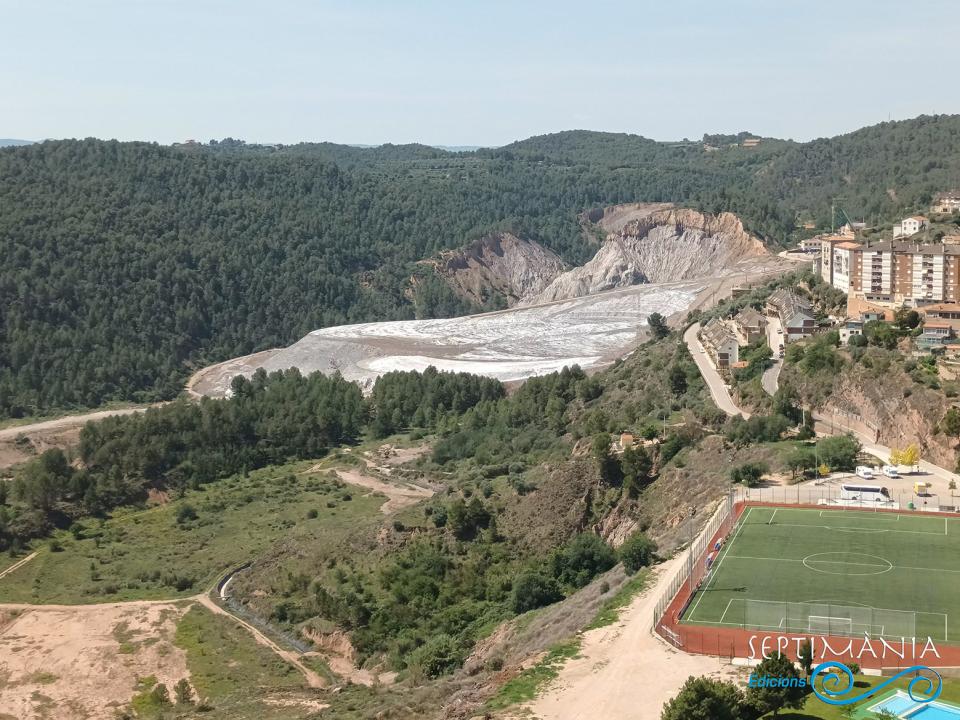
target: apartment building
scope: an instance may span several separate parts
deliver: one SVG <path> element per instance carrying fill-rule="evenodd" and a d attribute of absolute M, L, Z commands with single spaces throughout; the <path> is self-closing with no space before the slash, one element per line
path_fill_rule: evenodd
<path fill-rule="evenodd" d="M 819 237 L 820 257 L 820 273 L 823 280 L 831 285 L 835 285 L 834 280 L 834 250 L 836 246 L 842 243 L 850 242 L 849 238 L 841 235 L 825 235 Z"/>
<path fill-rule="evenodd" d="M 870 302 L 893 303 L 917 307 L 932 303 L 957 302 L 960 298 L 960 245 L 950 245 L 884 241 L 862 245 L 848 242 L 832 243 L 829 250 L 830 269 L 821 268 L 823 278 L 842 291 L 855 294 Z"/>
<path fill-rule="evenodd" d="M 862 247 L 859 243 L 847 241 L 832 244 L 833 268 L 833 286 L 845 292 L 849 293 L 854 283 L 854 278 L 861 275 L 862 256 L 860 251 Z"/>

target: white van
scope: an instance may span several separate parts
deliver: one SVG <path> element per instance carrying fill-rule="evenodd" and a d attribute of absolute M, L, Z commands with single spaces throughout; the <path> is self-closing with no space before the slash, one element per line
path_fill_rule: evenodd
<path fill-rule="evenodd" d="M 889 478 L 899 478 L 900 476 L 897 467 L 892 465 L 884 465 L 882 468 L 883 475 Z"/>
<path fill-rule="evenodd" d="M 863 479 L 872 479 L 874 475 L 872 469 L 868 466 L 857 466 L 855 470 L 855 474 L 859 477 Z"/>

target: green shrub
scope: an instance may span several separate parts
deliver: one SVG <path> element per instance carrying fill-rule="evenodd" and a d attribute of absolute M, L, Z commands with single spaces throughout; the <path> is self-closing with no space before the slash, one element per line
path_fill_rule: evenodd
<path fill-rule="evenodd" d="M 740 483 L 748 487 L 755 487 L 759 485 L 763 476 L 769 472 L 769 468 L 766 463 L 758 462 L 750 462 L 731 469 L 730 473 L 731 481 L 735 483 Z"/>
<path fill-rule="evenodd" d="M 642 568 L 650 565 L 654 562 L 657 544 L 642 531 L 637 531 L 630 536 L 619 549 L 619 556 L 627 574 L 632 575 Z"/>
<path fill-rule="evenodd" d="M 535 571 L 529 571 L 521 574 L 514 581 L 510 601 L 512 610 L 518 614 L 554 603 L 564 598 L 559 584 L 555 579 Z"/>
<path fill-rule="evenodd" d="M 582 533 L 555 551 L 551 558 L 551 566 L 554 577 L 562 584 L 577 588 L 584 587 L 597 575 L 611 568 L 616 562 L 616 555 L 613 549 L 598 536 L 592 533 Z"/>

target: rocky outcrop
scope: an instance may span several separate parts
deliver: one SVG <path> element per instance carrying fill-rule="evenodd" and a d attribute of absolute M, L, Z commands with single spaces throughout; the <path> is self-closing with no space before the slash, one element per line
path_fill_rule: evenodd
<path fill-rule="evenodd" d="M 606 240 L 592 260 L 582 266 L 561 274 L 541 292 L 524 300 L 521 304 L 531 304 L 571 298 L 641 283 L 660 283 L 680 280 L 737 274 L 739 262 L 770 255 L 761 241 L 745 230 L 740 220 L 733 214 L 725 213 L 715 216 L 688 209 L 670 208 L 650 209 L 657 206 L 631 206 L 632 214 L 622 210 L 600 221 L 618 230 L 609 233 Z"/>
<path fill-rule="evenodd" d="M 922 458 L 944 468 L 953 468 L 957 461 L 957 439 L 938 431 L 938 425 L 952 404 L 940 391 L 929 389 L 917 383 L 895 364 L 878 372 L 858 365 L 836 376 L 826 400 L 818 410 L 822 421 L 836 429 L 849 429 L 888 447 L 901 448 L 914 443 L 920 448 Z"/>
<path fill-rule="evenodd" d="M 510 233 L 496 233 L 479 239 L 464 249 L 442 253 L 439 258 L 428 262 L 458 295 L 480 306 L 485 305 L 492 295 L 504 296 L 508 307 L 540 292 L 568 267 L 557 255 L 534 241 L 522 239 Z"/>

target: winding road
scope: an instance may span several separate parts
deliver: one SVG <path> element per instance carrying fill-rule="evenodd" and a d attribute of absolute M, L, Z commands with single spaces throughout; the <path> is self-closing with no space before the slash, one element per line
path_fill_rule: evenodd
<path fill-rule="evenodd" d="M 785 342 L 780 320 L 776 317 L 768 317 L 766 328 L 767 343 L 773 352 L 773 362 L 764 372 L 761 379 L 761 383 L 765 392 L 772 396 L 777 392 L 779 385 L 779 377 L 783 364 L 783 360 L 777 356 L 780 344 Z"/>
<path fill-rule="evenodd" d="M 749 419 L 750 413 L 740 408 L 735 404 L 723 379 L 711 361 L 699 340 L 700 323 L 698 322 L 690 326 L 683 335 L 687 347 L 708 387 L 715 404 L 729 416 L 741 416 Z"/>

